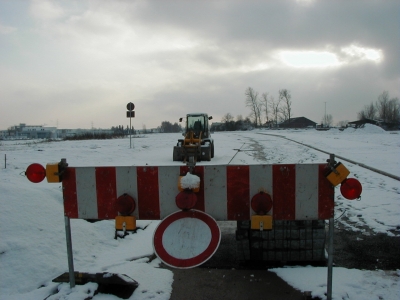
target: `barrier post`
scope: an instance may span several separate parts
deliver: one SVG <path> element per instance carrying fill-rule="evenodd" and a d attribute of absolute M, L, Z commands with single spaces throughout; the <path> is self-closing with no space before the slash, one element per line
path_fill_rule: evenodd
<path fill-rule="evenodd" d="M 71 288 L 75 287 L 74 265 L 73 262 L 72 244 L 71 231 L 70 222 L 70 218 L 67 216 L 64 217 L 65 222 L 66 240 L 67 248 L 68 264 L 69 272 L 70 286 Z"/>
<path fill-rule="evenodd" d="M 332 216 L 329 220 L 329 235 L 328 256 L 328 265 L 327 286 L 327 300 L 331 300 L 332 298 L 332 292 L 333 262 L 333 240 L 334 230 L 334 217 Z M 332 168 L 335 164 L 335 156 L 334 154 L 330 154 L 329 164 Z"/>

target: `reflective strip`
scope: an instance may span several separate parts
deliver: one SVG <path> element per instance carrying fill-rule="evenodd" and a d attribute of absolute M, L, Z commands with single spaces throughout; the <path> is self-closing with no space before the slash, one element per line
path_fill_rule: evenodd
<path fill-rule="evenodd" d="M 137 167 L 137 174 L 138 196 L 138 203 L 139 219 L 156 220 L 160 220 L 159 188 L 158 171 L 158 167 Z"/>
<path fill-rule="evenodd" d="M 230 220 L 250 220 L 250 206 L 249 171 L 249 166 L 226 166 L 227 178 L 227 203 L 226 201 L 227 209 L 227 218 Z"/>
<path fill-rule="evenodd" d="M 76 172 L 76 186 L 78 209 L 78 218 L 85 219 L 98 219 L 97 198 L 96 191 L 95 168 L 89 167 L 83 167 L 81 168 L 75 168 Z"/>
<path fill-rule="evenodd" d="M 309 220 L 318 219 L 318 165 L 304 164 L 296 165 L 295 192 L 296 197 L 295 202 L 295 220 Z"/>
<path fill-rule="evenodd" d="M 205 206 L 204 185 L 204 167 L 202 166 L 195 166 L 194 172 L 192 173 L 200 178 L 200 188 L 198 193 L 196 193 L 197 200 L 196 204 L 193 209 L 196 209 L 201 211 L 205 211 Z M 181 166 L 180 169 L 180 176 L 182 176 L 186 175 L 189 170 L 190 169 L 186 166 Z"/>
<path fill-rule="evenodd" d="M 158 171 L 159 200 L 160 208 L 160 216 L 162 220 L 169 215 L 177 211 L 177 207 L 175 203 L 175 199 L 178 193 L 178 180 L 180 173 L 180 169 L 175 166 L 168 166 L 164 167 L 160 167 Z"/>
<path fill-rule="evenodd" d="M 95 167 L 96 183 L 97 206 L 98 214 L 98 219 L 112 219 L 119 215 L 116 206 L 117 195 L 116 184 L 116 167 Z"/>
<path fill-rule="evenodd" d="M 125 193 L 133 197 L 135 200 L 136 209 L 134 211 L 132 215 L 137 219 L 139 219 L 138 206 L 138 197 L 137 178 L 137 174 L 136 167 L 130 166 L 132 167 L 116 167 L 116 178 L 117 198 Z"/>
<path fill-rule="evenodd" d="M 226 180 L 226 166 L 220 165 L 222 166 L 204 166 L 204 189 L 205 211 L 207 213 L 217 220 L 227 220 L 227 205 L 226 201 L 227 197 Z"/>
<path fill-rule="evenodd" d="M 318 219 L 328 219 L 334 217 L 334 188 L 332 184 L 328 181 L 325 175 L 327 170 L 326 165 L 318 165 L 319 172 L 318 173 L 318 182 L 319 182 L 318 186 L 319 190 L 318 201 Z"/>
<path fill-rule="evenodd" d="M 76 172 L 75 168 L 67 168 L 63 176 L 62 187 L 63 194 L 64 210 L 64 215 L 70 218 L 78 218 L 78 205 L 77 201 L 76 182 Z"/>
<path fill-rule="evenodd" d="M 273 192 L 274 190 L 273 199 L 273 218 L 277 220 L 295 220 L 295 169 L 296 171 L 295 165 L 273 165 Z"/>
<path fill-rule="evenodd" d="M 261 191 L 268 193 L 273 199 L 272 165 L 251 165 L 250 168 L 250 200 L 255 195 Z M 250 205 L 250 215 L 255 214 Z M 271 211 L 273 213 L 273 207 Z"/>

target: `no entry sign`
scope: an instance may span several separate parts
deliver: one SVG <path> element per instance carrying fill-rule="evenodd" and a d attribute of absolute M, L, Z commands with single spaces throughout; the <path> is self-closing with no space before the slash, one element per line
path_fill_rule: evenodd
<path fill-rule="evenodd" d="M 219 227 L 217 223 L 212 217 L 205 213 L 197 210 L 190 210 L 188 211 L 178 211 L 166 217 L 158 226 L 155 231 L 153 239 L 153 245 L 156 255 L 166 264 L 172 267 L 185 269 L 186 268 L 192 268 L 202 264 L 210 258 L 216 251 L 220 243 L 221 235 Z"/>

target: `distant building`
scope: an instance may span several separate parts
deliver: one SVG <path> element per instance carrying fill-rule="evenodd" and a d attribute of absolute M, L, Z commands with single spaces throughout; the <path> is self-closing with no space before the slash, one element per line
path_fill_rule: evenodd
<path fill-rule="evenodd" d="M 56 138 L 57 134 L 57 127 L 45 127 L 41 125 L 26 125 L 25 123 L 21 123 L 18 125 L 12 126 L 5 130 L 1 131 L 1 137 L 4 139 L 45 139 Z"/>
<path fill-rule="evenodd" d="M 109 134 L 109 135 L 113 134 L 113 131 L 110 129 L 98 129 L 92 128 L 94 129 L 57 129 L 57 138 L 61 138 L 61 139 L 70 137 L 83 135 L 90 134 L 96 135 L 101 134 Z"/>
<path fill-rule="evenodd" d="M 297 118 L 292 118 L 289 120 L 287 120 L 279 124 L 279 128 L 299 128 L 316 127 L 317 123 L 312 121 L 307 118 L 303 117 L 295 117 Z"/>
<path fill-rule="evenodd" d="M 113 131 L 109 129 L 58 129 L 55 127 L 47 127 L 40 125 L 26 125 L 25 123 L 21 123 L 18 125 L 12 126 L 5 130 L 0 131 L 0 139 L 50 139 L 63 138 L 77 136 L 87 134 L 108 134 L 112 135 Z"/>

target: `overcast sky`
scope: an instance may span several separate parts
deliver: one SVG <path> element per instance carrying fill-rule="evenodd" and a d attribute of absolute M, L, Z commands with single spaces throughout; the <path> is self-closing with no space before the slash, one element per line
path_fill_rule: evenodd
<path fill-rule="evenodd" d="M 277 99 L 279 89 L 287 89 L 292 93 L 292 117 L 304 116 L 319 123 L 324 115 L 325 105 L 327 113 L 332 115 L 335 123 L 342 120 L 356 120 L 358 111 L 378 98 L 383 91 L 388 91 L 391 98 L 400 96 L 400 1 L 341 0 L 211 1 L 135 1 L 85 0 L 46 1 L 0 0 L 0 130 L 19 124 L 54 126 L 61 128 L 108 128 L 112 126 L 129 124 L 126 114 L 126 103 L 135 103 L 136 118 L 132 120 L 135 128 L 155 128 L 165 120 L 172 122 L 190 112 L 206 112 L 219 122 L 226 113 L 247 117 L 251 110 L 245 106 L 245 89 L 251 87 L 260 94 L 267 93 Z"/>

